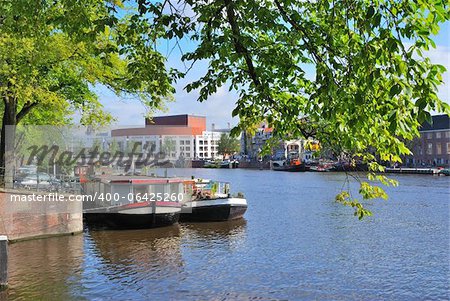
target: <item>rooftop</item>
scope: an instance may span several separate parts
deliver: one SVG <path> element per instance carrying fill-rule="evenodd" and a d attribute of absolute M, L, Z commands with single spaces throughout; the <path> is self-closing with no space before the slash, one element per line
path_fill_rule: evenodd
<path fill-rule="evenodd" d="M 447 114 L 444 114 L 440 115 L 436 115 L 432 116 L 432 125 L 427 122 L 423 123 L 419 130 L 419 131 L 423 131 L 440 130 L 450 129 L 450 118 Z"/>

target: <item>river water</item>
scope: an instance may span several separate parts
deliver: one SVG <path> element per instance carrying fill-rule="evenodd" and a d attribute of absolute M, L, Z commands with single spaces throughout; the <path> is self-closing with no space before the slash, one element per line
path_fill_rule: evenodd
<path fill-rule="evenodd" d="M 1 299 L 24 300 L 265 300 L 448 300 L 450 296 L 449 249 L 450 177 L 399 175 L 400 187 L 387 189 L 391 199 L 372 201 L 368 205 L 375 215 L 360 221 L 352 215 L 352 209 L 333 202 L 334 196 L 344 187 L 357 188 L 355 180 L 342 173 L 289 173 L 238 169 L 234 170 L 177 169 L 168 171 L 170 175 L 202 177 L 231 182 L 233 191 L 245 193 L 249 207 L 244 219 L 231 222 L 199 224 L 183 224 L 165 228 L 134 231 L 85 231 L 82 235 L 59 237 L 10 244 L 10 288 L 0 295 Z"/>

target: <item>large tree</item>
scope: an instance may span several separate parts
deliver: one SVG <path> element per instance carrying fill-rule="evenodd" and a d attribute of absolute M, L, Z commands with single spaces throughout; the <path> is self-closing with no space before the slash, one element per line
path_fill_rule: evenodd
<path fill-rule="evenodd" d="M 450 8 L 448 0 L 341 0 L 319 0 L 315 1 L 291 0 L 229 0 L 201 1 L 185 0 L 190 10 L 184 10 L 196 25 L 195 30 L 178 25 L 184 11 L 168 0 L 159 5 L 167 5 L 165 12 L 173 19 L 159 17 L 155 20 L 165 20 L 168 29 L 180 29 L 198 44 L 195 50 L 182 56 L 187 61 L 208 61 L 208 69 L 202 77 L 187 86 L 187 90 L 200 89 L 199 101 L 204 101 L 221 86 L 227 84 L 239 94 L 233 116 L 239 116 L 241 122 L 233 133 L 245 129 L 248 124 L 256 124 L 265 119 L 274 129 L 275 139 L 290 136 L 313 137 L 333 147 L 349 159 L 357 158 L 367 162 L 371 172 L 384 170 L 376 160 L 399 162 L 402 155 L 411 153 L 404 142 L 418 136 L 418 127 L 422 122 L 431 120 L 430 111 L 450 113 L 448 104 L 439 99 L 437 93 L 445 68 L 432 63 L 424 53 L 435 46 L 432 36 L 438 34 L 441 24 L 450 19 Z M 361 195 L 365 198 L 387 197 L 382 189 L 361 180 Z M 345 191 L 337 200 L 353 207 L 360 218 L 370 213 Z M 384 177 L 369 173 L 369 179 L 388 184 L 396 184 Z M 154 12 L 154 6 L 146 4 L 149 10 L 142 9 L 144 13 Z"/>
<path fill-rule="evenodd" d="M 81 124 L 102 124 L 110 121 L 111 117 L 103 108 L 98 100 L 93 88 L 99 85 L 106 86 L 117 94 L 135 97 L 152 109 L 160 107 L 164 98 L 169 98 L 173 90 L 171 83 L 172 78 L 165 66 L 165 58 L 152 47 L 159 36 L 157 30 L 149 31 L 150 26 L 140 21 L 135 11 L 126 9 L 119 1 L 93 0 L 50 0 L 36 1 L 10 0 L 0 2 L 0 95 L 3 114 L 2 119 L 0 155 L 0 167 L 4 173 L 5 159 L 11 160 L 16 125 L 20 123 L 41 124 L 62 124 L 70 122 L 70 117 L 75 112 L 80 112 Z"/>

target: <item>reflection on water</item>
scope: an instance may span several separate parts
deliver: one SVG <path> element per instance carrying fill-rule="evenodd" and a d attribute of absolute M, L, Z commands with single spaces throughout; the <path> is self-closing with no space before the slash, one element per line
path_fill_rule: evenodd
<path fill-rule="evenodd" d="M 41 300 L 70 299 L 71 294 L 70 289 L 72 285 L 78 285 L 83 277 L 83 235 L 77 235 L 75 236 L 65 236 L 14 243 L 9 246 L 9 279 L 10 287 L 4 294 L 8 294 L 10 299 L 34 299 L 39 296 Z"/>
<path fill-rule="evenodd" d="M 240 244 L 245 242 L 246 228 L 247 221 L 243 218 L 238 220 L 210 223 L 190 223 L 182 224 L 183 236 L 183 245 L 187 248 L 199 248 L 203 249 L 210 248 L 221 248 L 222 251 L 231 251 L 237 248 Z"/>
<path fill-rule="evenodd" d="M 183 270 L 183 260 L 180 248 L 180 228 L 176 225 L 170 227 L 142 230 L 118 231 L 93 231 L 85 233 L 87 244 L 86 242 L 85 255 L 89 279 L 95 280 L 87 283 L 92 291 L 87 295 L 101 298 L 109 297 L 121 300 L 129 298 L 142 298 L 151 294 L 157 294 L 168 286 L 176 287 L 177 283 L 176 278 Z"/>
<path fill-rule="evenodd" d="M 247 222 L 245 218 L 235 220 L 222 222 L 206 223 L 185 223 L 181 226 L 184 231 L 183 236 L 187 240 L 193 236 L 196 238 L 205 240 L 209 241 L 214 240 L 222 240 L 239 239 L 244 233 L 246 228 Z"/>
<path fill-rule="evenodd" d="M 449 177 L 415 176 L 398 176 L 401 186 L 397 189 L 389 189 L 390 200 L 369 202 L 368 207 L 373 210 L 375 216 L 361 221 L 353 218 L 351 210 L 332 201 L 345 181 L 345 175 L 333 173 L 273 173 L 269 171 L 219 170 L 175 170 L 177 175 L 191 175 L 231 182 L 234 191 L 242 191 L 246 195 L 249 207 L 244 219 L 229 222 L 180 224 L 171 227 L 133 231 L 87 231 L 82 235 L 39 240 L 17 243 L 10 246 L 10 287 L 0 298 L 8 296 L 10 300 L 104 300 L 237 300 L 260 299 L 315 300 L 376 300 L 383 299 L 406 300 L 446 300 L 450 291 L 448 258 L 449 234 Z M 351 183 L 351 189 L 357 189 L 357 184 Z"/>

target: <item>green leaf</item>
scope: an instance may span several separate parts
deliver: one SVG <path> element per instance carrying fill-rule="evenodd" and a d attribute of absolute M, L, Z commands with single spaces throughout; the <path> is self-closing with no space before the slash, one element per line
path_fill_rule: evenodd
<path fill-rule="evenodd" d="M 369 19 L 374 15 L 375 11 L 374 7 L 372 6 L 370 6 L 368 10 L 366 15 L 366 19 Z"/>
<path fill-rule="evenodd" d="M 401 92 L 401 88 L 400 85 L 396 84 L 392 86 L 389 92 L 389 96 L 392 97 L 393 97 L 400 93 Z"/>

